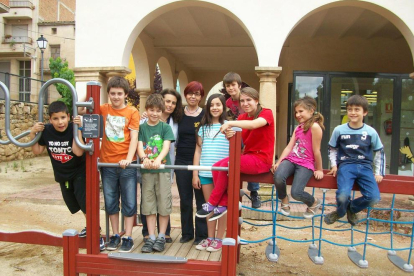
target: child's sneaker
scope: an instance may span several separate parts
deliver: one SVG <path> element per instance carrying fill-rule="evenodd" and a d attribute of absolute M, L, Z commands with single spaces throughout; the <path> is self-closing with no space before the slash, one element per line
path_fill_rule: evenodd
<path fill-rule="evenodd" d="M 111 235 L 109 243 L 106 246 L 106 250 L 112 251 L 117 250 L 120 244 L 121 240 L 120 236 L 117 234 L 112 236 Z"/>
<path fill-rule="evenodd" d="M 202 205 L 202 209 L 198 210 L 196 214 L 196 217 L 202 218 L 206 218 L 208 216 L 213 213 L 215 207 L 208 202 L 203 204 Z"/>
<path fill-rule="evenodd" d="M 340 218 L 337 212 L 338 211 L 334 211 L 326 215 L 324 219 L 325 223 L 329 225 L 330 224 L 332 224 Z"/>
<path fill-rule="evenodd" d="M 100 251 L 104 251 L 105 249 L 105 242 L 103 238 L 101 236 L 100 239 Z"/>
<path fill-rule="evenodd" d="M 348 206 L 347 211 L 347 219 L 349 223 L 353 226 L 354 226 L 358 223 L 358 219 L 357 215 L 350 210 L 350 206 Z"/>
<path fill-rule="evenodd" d="M 215 208 L 214 207 L 214 212 L 213 216 L 209 219 L 209 221 L 213 221 L 218 219 L 227 213 L 227 207 L 225 206 L 219 206 Z"/>
<path fill-rule="evenodd" d="M 218 251 L 222 249 L 222 240 L 213 240 L 210 245 L 206 250 L 210 252 L 214 252 Z"/>
<path fill-rule="evenodd" d="M 211 244 L 211 242 L 214 240 L 210 239 L 203 239 L 196 247 L 197 250 L 199 250 L 203 251 L 207 249 Z"/>
<path fill-rule="evenodd" d="M 146 253 L 152 253 L 155 242 L 155 240 L 152 240 L 150 237 L 145 243 L 143 247 L 141 248 L 141 252 Z"/>
<path fill-rule="evenodd" d="M 164 251 L 166 242 L 165 238 L 162 238 L 158 237 L 155 241 L 154 245 L 153 246 L 153 250 L 159 252 L 160 252 Z"/>
<path fill-rule="evenodd" d="M 130 237 L 125 237 L 127 238 L 122 238 L 122 244 L 120 248 L 119 252 L 122 252 L 127 253 L 132 251 L 134 247 L 134 243 L 132 238 Z"/>
<path fill-rule="evenodd" d="M 86 227 L 82 229 L 78 235 L 81 239 L 82 238 L 86 237 Z"/>

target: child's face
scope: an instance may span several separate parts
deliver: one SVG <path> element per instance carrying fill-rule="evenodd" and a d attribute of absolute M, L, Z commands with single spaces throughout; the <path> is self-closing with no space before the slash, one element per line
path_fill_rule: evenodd
<path fill-rule="evenodd" d="M 49 120 L 50 122 L 53 126 L 56 131 L 60 132 L 64 132 L 67 128 L 69 123 L 70 117 L 66 112 L 59 112 L 55 113 L 52 113 Z"/>
<path fill-rule="evenodd" d="M 366 116 L 368 112 L 364 110 L 361 106 L 352 105 L 347 107 L 347 114 L 349 122 L 354 125 L 360 124 L 363 122 L 364 116 Z"/>
<path fill-rule="evenodd" d="M 249 114 L 247 115 L 251 116 L 254 115 L 257 110 L 258 102 L 258 101 L 244 94 L 241 94 L 240 97 L 240 105 L 244 112 Z"/>
<path fill-rule="evenodd" d="M 164 96 L 165 112 L 165 113 L 170 114 L 172 114 L 174 111 L 176 107 L 177 103 L 177 98 L 173 95 L 169 94 L 165 94 Z"/>
<path fill-rule="evenodd" d="M 313 109 L 307 109 L 303 106 L 301 105 L 299 105 L 295 107 L 295 116 L 296 120 L 300 123 L 303 123 L 310 119 L 313 115 L 314 111 Z"/>
<path fill-rule="evenodd" d="M 146 111 L 148 115 L 148 122 L 151 124 L 156 124 L 158 123 L 162 113 L 162 110 L 160 108 L 156 107 L 149 107 Z"/>
<path fill-rule="evenodd" d="M 117 109 L 121 109 L 125 107 L 126 106 L 125 102 L 126 102 L 127 95 L 124 90 L 123 88 L 113 87 L 112 87 L 108 93 L 108 95 L 112 105 L 112 108 Z"/>
<path fill-rule="evenodd" d="M 226 91 L 232 98 L 236 97 L 240 94 L 240 90 L 241 86 L 235 81 L 231 82 L 233 83 L 229 83 L 225 84 Z"/>
<path fill-rule="evenodd" d="M 216 98 L 211 101 L 210 111 L 210 115 L 211 114 L 213 118 L 219 118 L 223 112 L 223 107 L 222 103 L 219 98 Z"/>

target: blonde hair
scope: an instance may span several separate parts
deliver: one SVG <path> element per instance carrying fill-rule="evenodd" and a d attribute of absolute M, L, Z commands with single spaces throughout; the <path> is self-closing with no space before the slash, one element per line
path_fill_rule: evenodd
<path fill-rule="evenodd" d="M 304 132 L 308 131 L 311 126 L 315 123 L 318 123 L 322 129 L 323 131 L 325 128 L 323 124 L 324 122 L 324 117 L 321 113 L 316 111 L 317 104 L 314 98 L 313 98 L 309 96 L 305 96 L 305 97 L 299 99 L 294 102 L 294 116 L 296 112 L 295 110 L 297 106 L 301 106 L 307 110 L 309 111 L 313 110 L 313 116 L 308 120 L 304 123 L 304 127 L 303 128 Z M 295 117 L 296 120 L 296 115 Z"/>

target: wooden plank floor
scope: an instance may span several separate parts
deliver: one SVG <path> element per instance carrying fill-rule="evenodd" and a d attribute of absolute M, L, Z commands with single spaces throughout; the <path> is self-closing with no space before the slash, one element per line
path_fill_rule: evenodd
<path fill-rule="evenodd" d="M 171 228 L 171 237 L 174 243 L 166 243 L 166 249 L 162 252 L 154 252 L 149 254 L 159 255 L 163 255 L 180 257 L 184 257 L 188 259 L 194 260 L 211 261 L 221 261 L 222 250 L 216 252 L 200 251 L 196 249 L 196 245 L 193 245 L 193 241 L 186 243 L 181 243 L 179 242 L 181 235 L 181 228 Z M 144 244 L 143 239 L 141 226 L 134 226 L 132 236 L 134 240 L 134 250 L 130 253 L 136 253 L 141 254 L 141 249 Z M 117 252 L 115 251 L 103 251 L 102 253 Z"/>

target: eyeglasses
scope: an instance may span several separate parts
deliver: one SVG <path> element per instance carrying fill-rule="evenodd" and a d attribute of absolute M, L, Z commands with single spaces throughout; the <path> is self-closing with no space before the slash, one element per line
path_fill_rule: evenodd
<path fill-rule="evenodd" d="M 186 94 L 190 97 L 195 96 L 195 97 L 199 97 L 202 95 L 198 92 L 194 93 L 195 92 L 190 92 Z"/>

